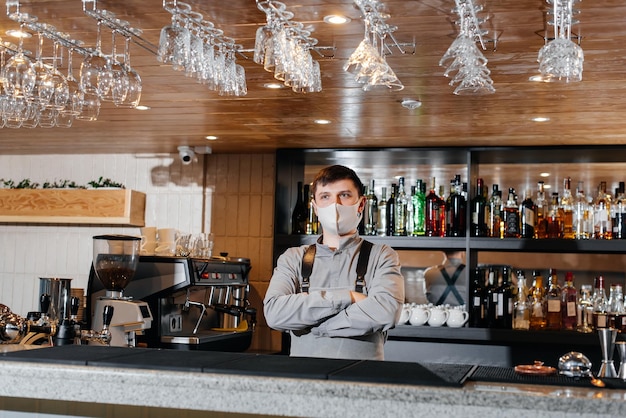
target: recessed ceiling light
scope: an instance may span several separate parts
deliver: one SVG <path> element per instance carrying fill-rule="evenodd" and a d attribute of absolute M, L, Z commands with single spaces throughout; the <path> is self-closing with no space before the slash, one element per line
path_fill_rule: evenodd
<path fill-rule="evenodd" d="M 530 119 L 533 121 L 536 122 L 545 122 L 550 121 L 550 118 L 548 117 L 535 117 Z"/>
<path fill-rule="evenodd" d="M 546 172 L 542 172 L 541 174 L 540 172 L 540 177 L 549 177 L 550 175 L 550 173 Z"/>
<path fill-rule="evenodd" d="M 352 20 L 351 19 L 347 17 L 338 15 L 328 15 L 323 18 L 324 22 L 331 24 L 343 24 L 348 23 Z"/>
<path fill-rule="evenodd" d="M 418 108 L 422 106 L 422 102 L 420 100 L 412 99 L 403 99 L 401 103 L 402 106 L 408 109 L 412 110 Z"/>
<path fill-rule="evenodd" d="M 207 135 L 206 137 L 205 135 L 205 139 L 213 141 L 213 140 L 217 140 L 218 138 L 217 136 L 213 135 Z"/>
<path fill-rule="evenodd" d="M 17 29 L 11 29 L 6 31 L 6 35 L 18 38 L 28 38 L 32 37 L 32 34 L 28 32 Z"/>
<path fill-rule="evenodd" d="M 284 87 L 284 85 L 280 83 L 266 83 L 262 86 L 265 88 L 272 89 L 280 89 Z"/>
<path fill-rule="evenodd" d="M 314 123 L 322 125 L 329 124 L 331 123 L 331 121 L 326 119 L 318 119 L 314 120 Z"/>
<path fill-rule="evenodd" d="M 152 109 L 151 108 L 151 107 L 143 105 L 139 105 L 134 108 L 137 110 L 144 111 Z"/>

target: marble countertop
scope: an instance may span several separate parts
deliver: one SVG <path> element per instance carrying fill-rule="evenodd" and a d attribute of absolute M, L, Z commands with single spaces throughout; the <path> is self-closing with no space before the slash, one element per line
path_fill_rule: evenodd
<path fill-rule="evenodd" d="M 0 361 L 0 396 L 53 400 L 196 410 L 307 417 L 324 417 L 335 416 L 348 417 L 391 416 L 397 417 L 440 416 L 480 416 L 484 418 L 519 417 L 611 417 L 623 416 L 626 406 L 626 390 L 539 385 L 468 382 L 459 388 L 385 383 L 369 383 L 233 374 L 140 369 L 131 367 L 105 367 L 41 363 L 26 361 Z"/>

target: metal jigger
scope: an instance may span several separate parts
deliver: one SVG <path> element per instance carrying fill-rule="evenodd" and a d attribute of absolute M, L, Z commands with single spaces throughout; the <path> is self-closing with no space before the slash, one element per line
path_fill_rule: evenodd
<path fill-rule="evenodd" d="M 620 361 L 621 361 L 619 370 L 618 375 L 617 377 L 622 380 L 626 381 L 626 341 L 618 341 L 620 342 L 616 342 L 616 346 L 620 355 Z"/>
<path fill-rule="evenodd" d="M 613 355 L 615 348 L 615 343 L 617 335 L 617 330 L 613 328 L 600 328 L 598 331 L 602 353 L 602 363 L 597 378 L 617 378 L 617 373 L 613 361 Z"/>

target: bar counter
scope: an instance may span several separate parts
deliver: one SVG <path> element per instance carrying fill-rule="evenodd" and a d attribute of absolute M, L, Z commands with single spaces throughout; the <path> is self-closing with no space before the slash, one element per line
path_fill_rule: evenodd
<path fill-rule="evenodd" d="M 164 363 L 144 361 L 148 357 L 143 349 L 127 349 L 116 347 L 103 347 L 89 360 L 74 348 L 66 357 L 57 355 L 63 347 L 28 350 L 34 354 L 16 358 L 12 353 L 0 353 L 0 412 L 13 404 L 7 400 L 15 398 L 23 403 L 33 399 L 61 402 L 67 405 L 66 415 L 76 415 L 80 408 L 71 408 L 76 403 L 88 403 L 90 412 L 97 411 L 98 405 L 124 405 L 146 409 L 172 408 L 177 410 L 234 412 L 239 416 L 358 417 L 479 416 L 484 417 L 613 417 L 622 416 L 626 407 L 626 390 L 585 387 L 464 381 L 460 384 L 449 384 L 444 380 L 423 384 L 405 383 L 420 380 L 418 375 L 410 376 L 419 365 L 410 363 L 315 359 L 291 359 L 283 356 L 242 353 L 219 353 L 166 350 L 153 350 L 152 358 L 170 359 Z M 248 369 L 233 366 L 214 373 L 212 366 L 196 367 L 197 359 L 203 358 L 208 365 L 216 356 L 230 364 L 248 364 Z M 393 379 L 384 370 L 407 370 Z M 342 372 L 359 369 L 363 365 L 361 373 L 349 373 L 342 379 Z M 101 349 L 115 349 L 107 358 Z M 323 378 L 327 370 L 340 370 Z M 308 370 L 298 377 L 300 370 Z M 273 365 L 264 369 L 263 364 Z M 258 366 L 250 367 L 250 361 Z"/>

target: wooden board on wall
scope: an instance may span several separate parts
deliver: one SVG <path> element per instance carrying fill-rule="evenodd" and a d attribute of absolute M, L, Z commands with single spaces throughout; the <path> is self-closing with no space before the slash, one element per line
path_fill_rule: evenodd
<path fill-rule="evenodd" d="M 141 192 L 125 189 L 6 189 L 0 191 L 0 222 L 5 223 L 75 224 L 103 224 L 141 226 L 145 226 L 145 208 L 146 194 Z"/>

